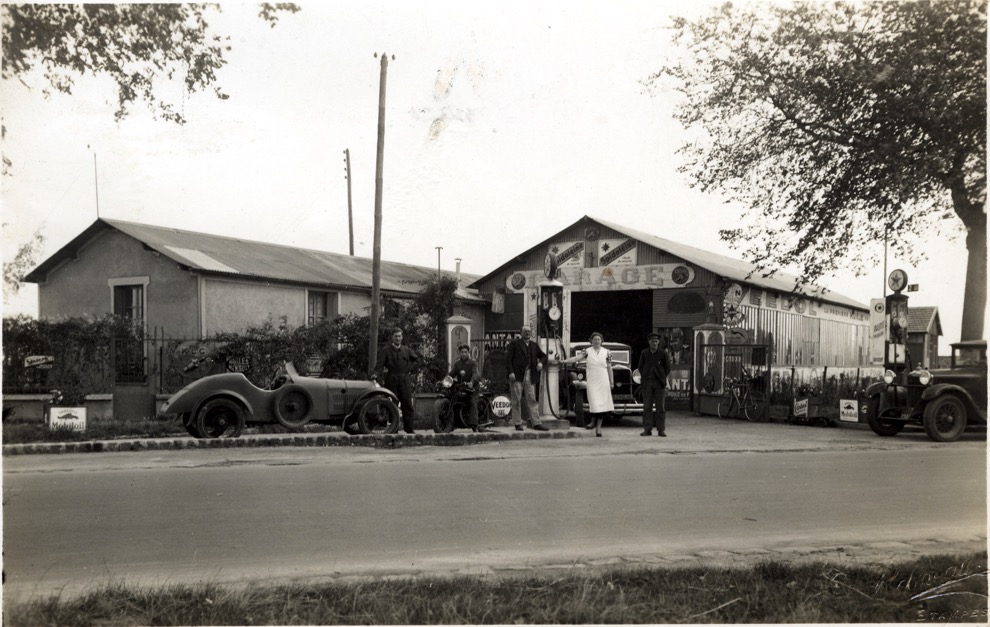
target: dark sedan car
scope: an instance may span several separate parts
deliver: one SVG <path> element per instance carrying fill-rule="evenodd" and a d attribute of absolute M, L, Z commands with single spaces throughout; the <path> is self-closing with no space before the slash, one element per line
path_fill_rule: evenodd
<path fill-rule="evenodd" d="M 641 415 L 643 410 L 642 399 L 639 389 L 639 381 L 634 378 L 630 367 L 631 347 L 621 343 L 605 342 L 602 346 L 610 351 L 615 381 L 615 386 L 612 391 L 614 410 L 612 417 L 620 418 L 626 415 Z M 586 394 L 587 385 L 585 364 L 566 364 L 562 370 L 560 379 L 561 393 L 561 408 L 565 411 L 572 411 L 579 420 L 584 420 L 584 414 L 588 409 Z M 570 346 L 570 357 L 580 354 L 591 346 L 589 342 L 573 342 Z"/>
<path fill-rule="evenodd" d="M 884 373 L 884 381 L 874 384 L 867 389 L 866 419 L 872 430 L 880 436 L 896 436 L 908 423 L 920 423 L 931 440 L 942 442 L 950 442 L 958 439 L 970 425 L 986 429 L 987 391 L 987 373 L 986 340 L 970 340 L 952 344 L 951 368 L 929 370 L 921 368 L 900 373 L 889 370 Z"/>
<path fill-rule="evenodd" d="M 289 361 L 278 368 L 267 388 L 260 388 L 252 383 L 241 373 L 226 373 L 203 377 L 186 386 L 171 396 L 162 408 L 162 413 L 178 415 L 190 435 L 199 438 L 238 437 L 245 425 L 279 424 L 289 430 L 298 430 L 310 423 L 339 424 L 348 434 L 394 433 L 398 430 L 400 413 L 396 396 L 373 381 L 329 379 L 301 376 Z"/>

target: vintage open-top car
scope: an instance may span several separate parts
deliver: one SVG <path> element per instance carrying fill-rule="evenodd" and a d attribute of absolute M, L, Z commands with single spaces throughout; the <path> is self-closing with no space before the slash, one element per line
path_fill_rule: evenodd
<path fill-rule="evenodd" d="M 245 426 L 277 423 L 289 430 L 298 430 L 310 423 L 339 424 L 348 434 L 394 433 L 398 430 L 400 414 L 396 395 L 372 381 L 331 379 L 301 376 L 290 362 L 285 362 L 275 372 L 268 386 L 260 389 L 241 373 L 226 373 L 203 377 L 189 384 L 171 396 L 162 408 L 161 413 L 178 415 L 189 434 L 197 438 L 238 437 Z"/>
<path fill-rule="evenodd" d="M 884 381 L 873 384 L 866 391 L 867 401 L 865 410 L 867 422 L 874 432 L 882 436 L 895 436 L 909 423 L 921 423 L 930 439 L 940 442 L 956 441 L 970 425 L 986 427 L 987 393 L 987 375 L 986 340 L 971 340 L 952 343 L 951 368 L 926 370 L 921 368 L 899 373 L 888 370 L 884 373 Z"/>
<path fill-rule="evenodd" d="M 612 391 L 612 395 L 615 417 L 641 414 L 643 410 L 642 398 L 639 391 L 639 382 L 634 379 L 630 363 L 632 350 L 630 346 L 622 343 L 605 342 L 601 345 L 610 351 L 615 385 Z M 586 366 L 582 363 L 565 365 L 562 369 L 560 376 L 562 410 L 574 412 L 576 418 L 583 420 L 588 407 L 586 395 L 587 384 L 586 377 Z M 588 342 L 572 342 L 568 357 L 580 355 L 592 345 Z"/>

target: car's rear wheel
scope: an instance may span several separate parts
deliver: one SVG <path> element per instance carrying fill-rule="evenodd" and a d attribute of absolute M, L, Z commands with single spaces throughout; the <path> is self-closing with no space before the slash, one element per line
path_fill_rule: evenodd
<path fill-rule="evenodd" d="M 388 434 L 395 433 L 399 426 L 399 410 L 391 400 L 385 397 L 374 397 L 364 403 L 358 413 L 358 424 L 361 434 Z"/>
<path fill-rule="evenodd" d="M 279 388 L 275 395 L 274 410 L 276 420 L 284 427 L 288 429 L 299 429 L 311 421 L 313 412 L 313 402 L 310 393 L 300 385 L 290 384 Z"/>
<path fill-rule="evenodd" d="M 198 413 L 195 422 L 196 429 L 202 438 L 234 438 L 239 437 L 244 426 L 245 420 L 244 412 L 240 404 L 229 398 L 216 398 L 205 403 Z"/>
<path fill-rule="evenodd" d="M 955 395 L 950 394 L 937 397 L 925 407 L 923 418 L 923 424 L 926 432 L 930 439 L 939 442 L 951 442 L 957 440 L 963 433 L 967 424 L 966 408 L 962 401 Z"/>
<path fill-rule="evenodd" d="M 195 421 L 189 412 L 187 412 L 180 415 L 180 419 L 184 427 L 188 434 L 195 438 L 201 438 L 203 437 L 196 427 Z"/>

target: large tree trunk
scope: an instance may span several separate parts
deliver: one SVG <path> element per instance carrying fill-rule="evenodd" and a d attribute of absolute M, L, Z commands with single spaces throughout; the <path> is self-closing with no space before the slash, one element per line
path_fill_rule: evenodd
<path fill-rule="evenodd" d="M 968 231 L 966 240 L 968 252 L 968 257 L 960 340 L 979 339 L 983 338 L 987 296 L 987 260 L 986 217 L 983 213 L 982 224 L 971 226 Z"/>

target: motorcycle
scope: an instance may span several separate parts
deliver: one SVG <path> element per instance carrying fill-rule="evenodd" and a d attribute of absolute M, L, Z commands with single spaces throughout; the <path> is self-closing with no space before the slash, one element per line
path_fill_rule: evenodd
<path fill-rule="evenodd" d="M 473 394 L 474 390 L 471 382 L 457 381 L 452 377 L 448 375 L 440 382 L 440 391 L 441 397 L 435 402 L 433 410 L 434 428 L 435 433 L 449 433 L 458 428 L 471 428 L 469 424 L 470 413 L 470 405 L 473 401 Z M 489 426 L 494 424 L 494 415 L 492 409 L 491 402 L 494 395 L 482 380 L 479 384 L 477 404 L 478 422 L 478 431 L 483 431 Z"/>

